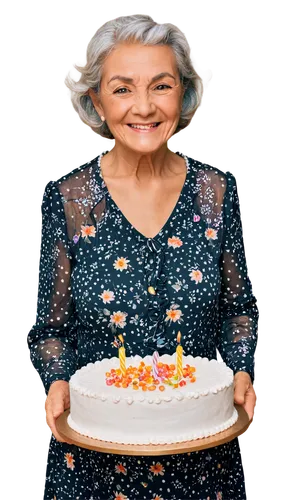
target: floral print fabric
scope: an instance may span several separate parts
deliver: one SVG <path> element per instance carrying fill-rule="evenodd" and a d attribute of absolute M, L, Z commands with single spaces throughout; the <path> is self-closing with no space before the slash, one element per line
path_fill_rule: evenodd
<path fill-rule="evenodd" d="M 237 438 L 230 442 L 213 448 L 190 453 L 151 457 L 143 456 L 132 457 L 106 454 L 100 453 L 65 443 L 58 443 L 52 434 L 49 452 L 45 493 L 44 500 L 80 499 L 97 500 L 115 499 L 120 500 L 146 499 L 151 500 L 216 500 L 220 499 L 229 500 L 246 499 L 245 493 L 244 476 L 240 455 L 239 443 Z"/>
<path fill-rule="evenodd" d="M 217 359 L 216 348 L 233 372 L 247 371 L 254 382 L 254 357 L 257 341 L 258 310 L 247 271 L 236 181 L 233 175 L 178 153 L 186 160 L 186 179 L 176 205 L 165 224 L 154 238 L 146 238 L 128 221 L 110 195 L 101 173 L 101 158 L 107 151 L 56 181 L 50 181 L 45 188 L 42 205 L 42 229 L 37 318 L 27 337 L 31 360 L 42 380 L 46 394 L 54 380 L 68 380 L 76 370 L 90 362 L 117 355 L 113 337 L 123 332 L 126 354 L 146 356 L 156 350 L 163 354 L 175 352 L 178 330 L 182 335 L 182 345 L 186 354 Z M 44 500 L 83 499 L 136 499 L 179 500 L 245 499 L 244 478 L 238 439 L 217 447 L 188 454 L 153 457 L 138 457 L 103 454 L 57 441 L 52 434 L 49 449 Z"/>

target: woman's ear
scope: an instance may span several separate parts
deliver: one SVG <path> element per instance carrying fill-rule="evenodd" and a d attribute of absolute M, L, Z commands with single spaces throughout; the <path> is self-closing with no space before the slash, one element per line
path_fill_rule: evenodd
<path fill-rule="evenodd" d="M 91 88 L 89 88 L 87 92 L 91 99 L 93 103 L 95 109 L 99 115 L 100 116 L 104 115 L 104 113 L 98 96 L 95 91 Z"/>

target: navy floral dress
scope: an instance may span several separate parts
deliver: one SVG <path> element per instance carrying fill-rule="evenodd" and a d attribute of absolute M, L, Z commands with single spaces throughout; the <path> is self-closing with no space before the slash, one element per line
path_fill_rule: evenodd
<path fill-rule="evenodd" d="M 254 382 L 254 355 L 257 342 L 258 311 L 247 271 L 236 181 L 233 175 L 181 154 L 186 164 L 186 179 L 175 208 L 158 234 L 153 238 L 146 238 L 128 221 L 110 195 L 101 172 L 101 158 L 107 151 L 46 186 L 42 204 L 42 230 L 37 317 L 27 339 L 32 363 L 40 375 L 47 395 L 50 385 L 57 380 L 68 380 L 76 370 L 90 362 L 118 355 L 113 336 L 124 332 L 126 355 L 148 355 L 156 349 L 161 353 L 173 353 L 177 345 L 176 338 L 180 329 L 185 354 L 217 359 L 216 348 L 234 373 L 241 370 L 249 373 Z M 106 454 L 60 442 L 51 435 L 48 456 L 44 500 L 121 500 L 125 499 L 156 500 L 237 500 L 246 498 L 244 475 L 238 439 L 216 447 L 196 452 L 153 457 Z M 151 285 L 155 290 L 155 294 L 147 292 Z"/>

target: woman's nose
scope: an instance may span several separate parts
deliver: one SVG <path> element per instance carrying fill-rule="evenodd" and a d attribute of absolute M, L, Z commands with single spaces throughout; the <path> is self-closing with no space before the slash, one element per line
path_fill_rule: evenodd
<path fill-rule="evenodd" d="M 135 96 L 135 101 L 133 105 L 132 110 L 133 114 L 139 114 L 143 116 L 148 116 L 148 115 L 153 113 L 156 109 L 156 107 L 151 97 L 147 94 L 142 92 L 141 94 L 137 94 L 136 98 Z"/>

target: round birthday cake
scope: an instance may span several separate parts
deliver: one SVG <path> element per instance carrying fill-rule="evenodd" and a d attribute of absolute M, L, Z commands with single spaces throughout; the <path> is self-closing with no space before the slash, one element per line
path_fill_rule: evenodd
<path fill-rule="evenodd" d="M 165 354 L 158 358 L 154 370 L 154 356 L 141 357 L 137 355 L 124 358 L 124 368 L 119 357 L 106 358 L 86 365 L 75 372 L 69 380 L 70 396 L 70 411 L 67 424 L 78 433 L 91 438 L 110 442 L 126 444 L 169 444 L 198 439 L 214 435 L 232 426 L 238 420 L 238 413 L 234 406 L 234 382 L 233 371 L 223 362 L 198 356 L 181 356 L 181 364 L 179 373 L 176 354 L 169 355 Z"/>

